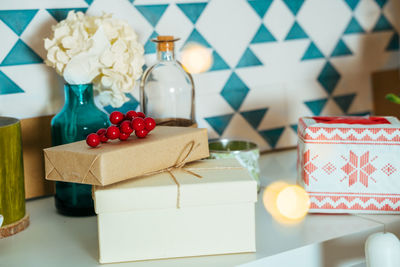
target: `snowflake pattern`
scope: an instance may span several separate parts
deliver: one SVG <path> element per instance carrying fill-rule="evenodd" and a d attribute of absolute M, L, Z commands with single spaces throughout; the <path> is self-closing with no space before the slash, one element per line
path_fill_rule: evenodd
<path fill-rule="evenodd" d="M 370 160 L 369 150 L 360 156 L 357 156 L 354 152 L 350 150 L 349 156 L 349 160 L 343 157 L 347 162 L 341 169 L 349 176 L 344 177 L 341 181 L 344 181 L 347 177 L 349 181 L 349 187 L 353 185 L 357 182 L 359 182 L 368 188 L 369 179 L 375 182 L 377 181 L 370 176 L 377 170 L 371 163 L 378 157 L 375 157 Z"/>
<path fill-rule="evenodd" d="M 396 168 L 389 163 L 387 164 L 383 167 L 382 167 L 381 171 L 385 173 L 388 176 L 392 175 L 395 171 L 396 173 Z"/>
<path fill-rule="evenodd" d="M 328 162 L 328 163 L 324 165 L 322 169 L 329 175 L 333 173 L 336 169 L 336 167 L 330 162 Z"/>

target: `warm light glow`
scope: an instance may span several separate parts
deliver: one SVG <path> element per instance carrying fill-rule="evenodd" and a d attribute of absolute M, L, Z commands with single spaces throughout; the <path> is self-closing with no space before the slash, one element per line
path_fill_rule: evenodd
<path fill-rule="evenodd" d="M 188 72 L 193 74 L 200 73 L 207 71 L 212 65 L 213 61 L 211 49 L 209 49 L 199 44 L 192 43 L 184 47 L 181 54 L 181 62 L 184 67 Z"/>
<path fill-rule="evenodd" d="M 290 185 L 284 182 L 280 181 L 273 183 L 266 188 L 264 192 L 263 199 L 264 205 L 266 209 L 272 216 L 275 220 L 281 223 L 286 224 L 292 224 L 300 222 L 304 218 L 307 213 L 309 209 L 310 203 L 309 197 L 307 193 L 304 189 L 299 186 L 295 185 Z"/>
<path fill-rule="evenodd" d="M 309 197 L 306 191 L 302 187 L 295 185 L 291 185 L 293 186 L 288 186 L 281 190 L 278 195 L 276 200 L 276 204 L 277 208 L 281 214 L 285 217 L 289 219 L 298 220 L 303 218 L 307 213 L 309 209 L 310 203 Z"/>

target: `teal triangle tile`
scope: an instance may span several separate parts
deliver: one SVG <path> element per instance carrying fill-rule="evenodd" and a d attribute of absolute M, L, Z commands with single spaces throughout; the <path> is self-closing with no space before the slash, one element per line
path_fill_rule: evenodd
<path fill-rule="evenodd" d="M 85 13 L 87 10 L 87 8 L 61 8 L 59 9 L 46 9 L 51 16 L 57 21 L 60 22 L 60 21 L 65 19 L 70 11 L 73 10 L 76 12 L 80 12 L 78 11 Z"/>
<path fill-rule="evenodd" d="M 135 7 L 146 19 L 154 28 L 166 10 L 168 6 L 168 4 L 164 4 L 166 5 L 135 5 Z"/>
<path fill-rule="evenodd" d="M 289 40 L 300 39 L 308 38 L 308 36 L 302 28 L 298 23 L 296 20 L 293 25 L 289 31 L 285 39 L 285 40 Z"/>
<path fill-rule="evenodd" d="M 360 0 L 345 0 L 346 4 L 348 5 L 350 9 L 354 11 L 358 4 L 359 4 Z"/>
<path fill-rule="evenodd" d="M 258 30 L 253 38 L 251 42 L 251 44 L 262 43 L 271 42 L 275 42 L 276 40 L 276 39 L 265 26 L 264 24 L 261 24 Z"/>
<path fill-rule="evenodd" d="M 350 55 L 354 54 L 352 52 L 345 43 L 342 39 L 340 39 L 337 44 L 332 53 L 331 56 L 332 57 L 343 56 Z"/>
<path fill-rule="evenodd" d="M 27 26 L 32 20 L 38 11 L 37 9 L 33 10 L 1 10 L 0 13 L 0 20 L 1 20 L 11 29 L 19 36 L 21 35 Z"/>
<path fill-rule="evenodd" d="M 311 42 L 304 54 L 302 58 L 301 59 L 302 61 L 307 60 L 317 59 L 320 58 L 324 58 L 324 56 L 317 46 L 315 44 L 312 40 Z"/>
<path fill-rule="evenodd" d="M 271 148 L 275 148 L 285 128 L 286 127 L 281 127 L 279 128 L 269 129 L 267 130 L 259 131 L 259 133 L 263 138 L 271 147 Z"/>
<path fill-rule="evenodd" d="M 375 1 L 381 9 L 382 8 L 384 7 L 384 6 L 387 2 L 387 0 L 375 0 Z"/>
<path fill-rule="evenodd" d="M 393 26 L 391 24 L 383 14 L 381 14 L 381 15 L 377 21 L 377 22 L 372 30 L 374 32 L 385 31 L 389 30 L 393 30 Z"/>
<path fill-rule="evenodd" d="M 94 0 L 84 0 L 88 5 L 89 6 L 92 4 Z M 133 2 L 132 0 L 131 2 Z"/>
<path fill-rule="evenodd" d="M 352 17 L 344 32 L 344 34 L 350 34 L 361 33 L 365 33 L 365 31 L 359 23 L 355 17 Z"/>
<path fill-rule="evenodd" d="M 21 40 L 19 39 L 9 52 L 7 55 L 0 64 L 0 66 L 21 65 L 25 64 L 29 64 L 42 63 L 43 61 L 34 51 Z"/>
<path fill-rule="evenodd" d="M 333 97 L 333 98 L 336 103 L 341 109 L 343 112 L 347 114 L 348 111 L 356 95 L 357 94 L 351 93 L 353 94 L 350 94 L 338 96 Z"/>
<path fill-rule="evenodd" d="M 24 91 L 8 77 L 1 71 L 0 72 L 0 95 L 12 94 L 19 93 L 24 93 Z"/>
<path fill-rule="evenodd" d="M 320 99 L 309 101 L 304 102 L 304 103 L 310 110 L 313 114 L 313 115 L 317 116 L 320 115 L 328 100 L 327 98 L 323 98 L 325 99 Z"/>
<path fill-rule="evenodd" d="M 252 51 L 250 48 L 247 48 L 239 61 L 239 62 L 236 67 L 237 68 L 247 67 L 254 66 L 259 66 L 264 65 Z"/>
<path fill-rule="evenodd" d="M 126 95 L 129 99 L 129 101 L 125 103 L 120 107 L 118 108 L 114 108 L 111 106 L 105 106 L 104 109 L 109 113 L 113 112 L 114 111 L 119 111 L 123 113 L 125 113 L 130 110 L 137 110 L 135 109 L 139 106 L 139 102 L 130 94 L 126 94 Z"/>
<path fill-rule="evenodd" d="M 156 53 L 156 44 L 150 40 L 157 37 L 158 35 L 159 34 L 155 31 L 153 31 L 153 32 L 147 41 L 144 46 L 145 54 L 151 54 Z"/>
<path fill-rule="evenodd" d="M 261 18 L 263 18 L 270 6 L 272 2 L 272 0 L 247 0 L 250 5 L 259 16 Z"/>
<path fill-rule="evenodd" d="M 224 87 L 220 93 L 223 98 L 229 103 L 231 107 L 237 111 L 240 107 L 243 102 L 249 91 L 248 87 L 246 86 L 242 80 L 238 77 L 236 73 L 233 72 L 229 78 L 227 82 Z"/>
<path fill-rule="evenodd" d="M 257 129 L 263 118 L 268 110 L 268 108 L 263 108 L 265 109 L 260 109 L 248 111 L 245 111 L 241 112 L 241 114 L 251 126 L 255 129 Z"/>
<path fill-rule="evenodd" d="M 227 115 L 223 115 L 217 116 L 204 118 L 211 127 L 221 136 L 230 122 L 234 114 L 225 114 Z"/>
<path fill-rule="evenodd" d="M 341 76 L 338 72 L 329 61 L 327 61 L 317 79 L 321 85 L 325 90 L 328 94 L 331 94 L 334 90 L 336 86 L 339 81 Z"/>
<path fill-rule="evenodd" d="M 228 65 L 218 53 L 214 50 L 212 53 L 213 63 L 209 71 L 226 70 L 231 68 Z"/>
<path fill-rule="evenodd" d="M 181 9 L 181 10 L 193 24 L 195 24 L 203 12 L 206 6 L 207 6 L 207 2 L 202 2 L 200 3 L 181 3 L 176 5 Z"/>
<path fill-rule="evenodd" d="M 302 6 L 304 2 L 304 0 L 283 0 L 283 1 L 289 9 L 293 14 L 293 15 L 297 15 L 297 14 Z"/>
<path fill-rule="evenodd" d="M 388 44 L 386 48 L 386 51 L 398 51 L 399 49 L 399 37 L 398 33 L 394 33 Z"/>
<path fill-rule="evenodd" d="M 185 42 L 185 43 L 182 47 L 183 49 L 185 45 L 191 42 L 197 43 L 206 47 L 211 48 L 211 46 L 199 32 L 194 28 L 192 32 L 189 36 Z"/>
<path fill-rule="evenodd" d="M 297 124 L 291 124 L 290 126 L 293 131 L 297 134 L 298 126 Z"/>

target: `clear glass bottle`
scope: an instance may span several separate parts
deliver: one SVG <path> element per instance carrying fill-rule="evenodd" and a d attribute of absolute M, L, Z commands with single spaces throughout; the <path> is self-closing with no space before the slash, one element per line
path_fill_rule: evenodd
<path fill-rule="evenodd" d="M 151 40 L 157 44 L 157 63 L 146 70 L 142 78 L 140 86 L 140 93 L 141 109 L 146 115 L 155 118 L 157 125 L 178 126 L 195 126 L 195 95 L 193 79 L 190 73 L 186 72 L 181 63 L 175 59 L 174 46 L 174 41 L 180 40 L 171 36 L 158 36 L 156 39 Z"/>

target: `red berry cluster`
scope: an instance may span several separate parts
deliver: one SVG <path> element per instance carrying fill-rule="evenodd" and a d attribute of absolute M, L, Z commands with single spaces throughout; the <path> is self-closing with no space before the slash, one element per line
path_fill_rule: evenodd
<path fill-rule="evenodd" d="M 135 134 L 138 138 L 142 138 L 146 137 L 149 132 L 155 128 L 156 124 L 154 119 L 150 117 L 145 117 L 145 114 L 141 112 L 136 112 L 131 110 L 124 114 L 118 111 L 112 112 L 109 117 L 110 121 L 113 125 L 104 130 L 104 128 L 100 129 L 95 133 L 92 133 L 87 136 L 86 141 L 87 144 L 92 147 L 96 147 L 101 143 L 106 143 L 109 139 L 113 140 L 119 138 L 119 140 L 123 141 L 127 140 L 132 133 L 135 132 Z"/>

